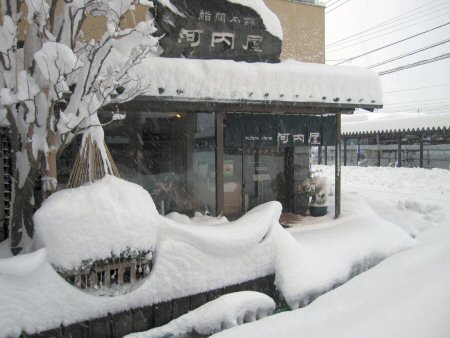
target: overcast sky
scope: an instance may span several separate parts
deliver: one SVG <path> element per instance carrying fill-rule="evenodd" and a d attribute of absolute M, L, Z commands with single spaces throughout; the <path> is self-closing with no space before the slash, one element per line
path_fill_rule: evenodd
<path fill-rule="evenodd" d="M 372 50 L 450 22 L 450 0 L 324 0 L 327 4 L 326 27 L 327 63 L 332 64 L 351 58 Z M 418 111 L 429 113 L 450 112 L 450 57 L 444 60 L 386 75 L 381 77 L 384 91 L 385 112 L 403 111 L 414 112 Z M 450 23 L 443 27 L 393 46 L 354 60 L 350 63 L 344 64 L 367 67 L 400 55 L 450 39 Z M 378 72 L 383 71 L 445 54 L 450 53 L 450 41 L 441 45 L 372 69 Z M 367 30 L 364 36 L 338 44 L 332 43 Z M 421 89 L 409 90 L 420 87 L 433 87 Z M 395 20 L 387 25 L 386 20 Z M 375 26 L 379 28 L 369 30 Z"/>

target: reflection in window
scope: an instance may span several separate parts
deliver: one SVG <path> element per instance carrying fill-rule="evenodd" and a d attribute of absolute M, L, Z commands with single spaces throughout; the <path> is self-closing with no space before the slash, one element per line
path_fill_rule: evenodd
<path fill-rule="evenodd" d="M 128 112 L 126 119 L 115 122 L 105 127 L 105 138 L 114 159 L 123 178 L 140 185 L 150 193 L 159 211 L 164 214 L 174 211 L 190 214 L 194 211 L 208 212 L 215 213 L 215 141 L 214 114 L 198 113 L 152 113 Z"/>

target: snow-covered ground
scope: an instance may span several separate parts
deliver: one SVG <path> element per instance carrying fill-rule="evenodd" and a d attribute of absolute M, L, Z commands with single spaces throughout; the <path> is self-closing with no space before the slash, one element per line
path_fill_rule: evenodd
<path fill-rule="evenodd" d="M 367 222 L 377 217 L 397 226 L 416 238 L 416 244 L 412 248 L 393 255 L 376 266 L 352 279 L 340 287 L 323 295 L 311 304 L 301 309 L 276 315 L 260 321 L 224 331 L 216 336 L 221 337 L 394 337 L 442 338 L 450 337 L 450 171 L 437 169 L 433 170 L 392 168 L 374 168 L 344 167 L 343 172 L 343 218 L 349 217 L 363 207 L 367 212 Z M 318 225 L 312 224 L 291 230 L 300 242 L 305 244 L 319 232 L 311 230 Z M 321 228 L 335 227 L 336 223 L 325 217 L 320 221 Z M 315 168 L 328 176 L 332 177 L 334 168 L 321 166 Z"/>
<path fill-rule="evenodd" d="M 274 273 L 276 277 L 276 285 L 292 309 L 302 309 L 264 319 L 254 324 L 224 331 L 223 335 L 232 337 L 251 336 L 287 337 L 291 336 L 338 337 L 449 337 L 450 323 L 447 319 L 450 313 L 450 177 L 450 171 L 394 168 L 370 168 L 344 167 L 343 172 L 343 201 L 342 218 L 334 220 L 332 206 L 329 215 L 319 218 L 305 218 L 301 226 L 284 231 L 276 221 L 281 211 L 279 203 L 270 203 L 257 208 L 236 222 L 229 223 L 222 219 L 212 226 L 209 222 L 197 223 L 195 219 L 180 224 L 182 217 L 158 219 L 157 238 L 154 267 L 149 277 L 137 290 L 120 297 L 98 297 L 85 293 L 63 281 L 46 260 L 45 251 L 39 251 L 29 257 L 30 262 L 24 257 L 0 259 L 0 304 L 9 304 L 0 308 L 0 336 L 18 336 L 22 330 L 32 333 L 104 315 L 108 312 L 115 312 L 217 288 Z M 334 168 L 321 166 L 314 168 L 333 180 Z M 190 325 L 194 329 L 196 316 L 192 316 Z M 0 254 L 6 253 L 2 242 Z M 370 271 L 360 273 L 376 264 Z M 333 290 L 339 284 L 345 285 Z"/>

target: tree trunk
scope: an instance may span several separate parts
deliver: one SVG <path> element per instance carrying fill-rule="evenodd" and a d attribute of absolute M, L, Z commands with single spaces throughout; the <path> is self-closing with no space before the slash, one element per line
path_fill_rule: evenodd
<path fill-rule="evenodd" d="M 22 250 L 23 231 L 26 231 L 28 237 L 32 238 L 34 234 L 33 214 L 35 210 L 34 195 L 34 191 L 38 168 L 31 168 L 30 172 L 26 181 L 22 188 L 18 188 L 18 183 L 16 180 L 13 185 L 13 191 L 11 205 L 11 219 L 10 223 L 11 245 L 11 250 L 15 256 Z"/>

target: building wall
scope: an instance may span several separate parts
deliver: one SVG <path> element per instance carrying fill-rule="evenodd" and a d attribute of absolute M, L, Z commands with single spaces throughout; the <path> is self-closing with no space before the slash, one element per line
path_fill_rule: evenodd
<path fill-rule="evenodd" d="M 277 14 L 282 24 L 284 35 L 283 47 L 281 58 L 282 60 L 293 59 L 305 62 L 321 63 L 325 63 L 325 7 L 323 6 L 289 0 L 265 0 L 266 4 L 273 12 Z"/>

